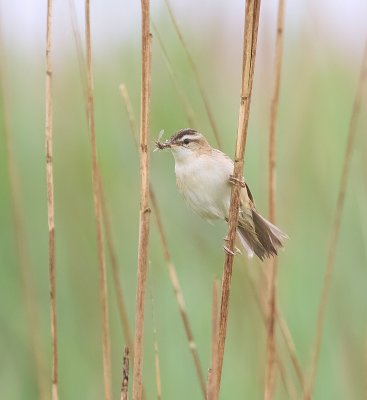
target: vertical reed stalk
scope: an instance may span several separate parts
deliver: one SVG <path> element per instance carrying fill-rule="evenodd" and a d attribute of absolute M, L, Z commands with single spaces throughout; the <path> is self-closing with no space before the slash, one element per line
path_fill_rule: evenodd
<path fill-rule="evenodd" d="M 256 51 L 257 38 L 260 9 L 260 0 L 247 0 L 246 5 L 244 29 L 243 63 L 242 70 L 241 98 L 234 164 L 233 177 L 240 182 L 242 181 L 244 161 L 244 154 L 245 150 L 249 117 L 252 88 Z M 228 225 L 227 242 L 228 252 L 226 252 L 224 266 L 222 281 L 222 287 L 218 336 L 218 357 L 217 380 L 217 390 L 219 395 L 221 379 L 227 326 L 229 303 L 230 288 L 232 275 L 232 269 L 234 253 L 233 252 L 237 226 L 240 201 L 240 196 L 241 184 L 232 185 Z"/>
<path fill-rule="evenodd" d="M 90 0 L 85 0 L 85 24 L 86 52 L 87 80 L 87 110 L 90 133 L 92 156 L 92 172 L 93 194 L 96 228 L 97 240 L 98 260 L 100 280 L 100 286 L 102 313 L 102 340 L 103 362 L 104 384 L 105 400 L 111 400 L 111 367 L 110 344 L 108 312 L 108 301 L 107 286 L 106 269 L 104 257 L 104 249 L 101 218 L 101 198 L 99 178 L 97 156 L 96 139 L 94 117 L 93 77 L 92 70 L 91 45 L 90 16 Z"/>
<path fill-rule="evenodd" d="M 141 400 L 143 391 L 142 380 L 143 344 L 144 310 L 147 273 L 149 232 L 150 218 L 149 197 L 149 155 L 148 151 L 149 135 L 149 117 L 151 82 L 151 44 L 150 21 L 150 0 L 141 0 L 142 22 L 142 77 L 141 100 L 140 141 L 140 205 L 139 228 L 138 262 L 136 304 L 135 325 L 134 361 L 133 372 L 133 400 Z"/>
<path fill-rule="evenodd" d="M 54 189 L 53 166 L 53 119 L 52 96 L 52 62 L 51 58 L 52 40 L 52 0 L 48 0 L 47 5 L 47 22 L 46 45 L 46 72 L 45 83 L 46 91 L 45 95 L 46 99 L 45 135 L 46 155 L 46 169 L 47 191 L 48 230 L 49 246 L 49 270 L 50 292 L 50 305 L 52 352 L 52 400 L 58 400 L 58 351 L 57 330 L 56 307 L 56 291 L 55 268 L 55 234 L 54 211 Z"/>
<path fill-rule="evenodd" d="M 277 27 L 275 45 L 274 74 L 274 82 L 273 93 L 271 103 L 269 138 L 269 218 L 271 222 L 275 224 L 276 216 L 276 130 L 279 102 L 281 70 L 282 63 L 284 18 L 285 0 L 278 0 L 278 6 Z M 276 281 L 278 265 L 278 259 L 275 257 L 270 260 L 268 279 L 268 312 L 267 335 L 267 358 L 265 372 L 264 400 L 270 400 L 273 398 L 275 389 L 275 371 L 276 349 L 275 331 L 276 309 Z"/>
<path fill-rule="evenodd" d="M 304 394 L 304 400 L 311 400 L 316 377 L 317 367 L 320 353 L 323 327 L 325 318 L 327 302 L 330 290 L 331 280 L 334 267 L 342 215 L 347 187 L 350 167 L 357 130 L 357 124 L 367 77 L 367 40 L 366 40 L 359 79 L 357 85 L 357 90 L 352 110 L 347 141 L 344 156 L 342 171 L 340 180 L 335 213 L 331 231 L 331 235 L 328 249 L 328 253 L 320 302 L 317 316 L 316 331 L 313 347 L 313 352 L 310 366 L 309 379 Z"/>

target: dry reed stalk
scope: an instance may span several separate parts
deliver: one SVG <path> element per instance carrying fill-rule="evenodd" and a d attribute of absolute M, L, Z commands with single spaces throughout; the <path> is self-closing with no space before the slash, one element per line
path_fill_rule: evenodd
<path fill-rule="evenodd" d="M 55 268 L 55 234 L 54 211 L 54 189 L 53 166 L 53 118 L 52 95 L 52 62 L 51 58 L 52 40 L 52 0 L 48 0 L 47 5 L 47 21 L 46 44 L 46 70 L 45 83 L 46 91 L 45 95 L 46 101 L 45 108 L 46 112 L 45 123 L 46 168 L 47 192 L 48 231 L 49 247 L 49 271 L 50 293 L 50 309 L 51 329 L 52 351 L 52 400 L 58 400 L 58 351 L 57 330 L 56 307 L 56 291 Z"/>
<path fill-rule="evenodd" d="M 275 43 L 274 76 L 274 82 L 273 93 L 271 103 L 269 138 L 269 218 L 271 222 L 275 224 L 276 216 L 276 129 L 279 103 L 280 85 L 283 45 L 283 40 L 285 0 L 278 0 L 278 6 L 277 27 Z M 270 400 L 274 397 L 276 379 L 275 372 L 276 346 L 275 332 L 276 310 L 276 281 L 278 265 L 278 257 L 273 257 L 269 262 L 268 285 L 268 312 L 267 335 L 267 356 L 265 372 L 264 400 Z"/>
<path fill-rule="evenodd" d="M 244 159 L 250 108 L 252 88 L 256 51 L 257 38 L 260 9 L 260 0 L 246 0 L 246 6 L 244 28 L 243 62 L 242 71 L 241 98 L 234 164 L 233 177 L 241 183 L 243 174 Z M 230 208 L 228 222 L 228 231 L 226 240 L 229 251 L 226 252 L 222 280 L 221 300 L 219 321 L 218 342 L 217 392 L 219 397 L 222 371 L 228 316 L 230 288 L 232 275 L 232 270 L 234 254 L 233 252 L 236 234 L 239 210 L 241 184 L 232 185 Z"/>
<path fill-rule="evenodd" d="M 129 372 L 129 348 L 130 347 L 126 346 L 124 347 L 123 368 L 122 379 L 120 400 L 128 400 L 128 392 Z"/>
<path fill-rule="evenodd" d="M 6 163 L 8 171 L 11 200 L 11 210 L 15 234 L 15 242 L 20 271 L 22 290 L 25 312 L 27 327 L 27 332 L 29 332 L 30 352 L 32 355 L 34 367 L 34 372 L 37 384 L 38 394 L 40 400 L 46 400 L 49 398 L 48 393 L 48 385 L 45 374 L 45 361 L 43 355 L 42 342 L 40 331 L 39 313 L 37 304 L 36 291 L 32 276 L 31 269 L 29 252 L 24 224 L 23 208 L 20 200 L 22 196 L 20 192 L 18 173 L 14 158 L 13 149 L 11 141 L 11 132 L 9 112 L 8 106 L 9 102 L 9 92 L 6 75 L 6 67 L 5 63 L 2 27 L 0 13 L 0 57 L 1 61 L 0 66 L 0 92 L 3 117 L 3 129 L 0 129 L 3 135 L 5 144 Z"/>
<path fill-rule="evenodd" d="M 92 156 L 92 173 L 93 195 L 95 216 L 97 240 L 99 275 L 102 312 L 102 340 L 103 362 L 104 384 L 105 400 L 111 400 L 111 367 L 110 344 L 108 312 L 108 303 L 107 284 L 106 269 L 104 257 L 104 249 L 101 216 L 101 196 L 97 158 L 96 137 L 95 131 L 94 114 L 93 79 L 92 71 L 91 48 L 90 15 L 90 0 L 85 0 L 85 28 L 86 50 L 87 84 L 87 110 L 91 144 Z"/>
<path fill-rule="evenodd" d="M 140 141 L 140 205 L 139 228 L 138 262 L 135 325 L 134 359 L 133 372 L 133 400 L 141 400 L 143 391 L 142 380 L 143 344 L 144 310 L 147 272 L 149 231 L 150 219 L 149 196 L 149 154 L 148 150 L 149 136 L 149 116 L 151 81 L 151 44 L 150 21 L 150 0 L 141 0 L 142 24 L 142 77 L 141 100 Z"/>
<path fill-rule="evenodd" d="M 195 113 L 191 104 L 184 91 L 180 85 L 167 51 L 165 47 L 162 39 L 157 28 L 153 22 L 153 28 L 157 39 L 162 52 L 163 58 L 164 63 L 169 74 L 178 97 L 186 114 L 189 125 L 195 127 L 196 125 L 196 120 Z"/>
<path fill-rule="evenodd" d="M 177 273 L 169 252 L 168 244 L 163 226 L 160 212 L 154 191 L 152 185 L 150 185 L 150 196 L 152 204 L 153 214 L 155 215 L 158 231 L 169 273 L 170 282 L 171 282 L 178 305 L 185 332 L 193 359 L 197 375 L 204 398 L 206 394 L 206 388 L 205 379 L 199 356 L 197 351 L 196 344 L 187 312 L 183 294 Z M 120 88 L 120 92 L 127 110 L 129 122 L 134 143 L 137 147 L 137 141 L 135 132 L 137 132 L 135 119 L 129 95 L 125 85 L 121 83 Z"/>
<path fill-rule="evenodd" d="M 340 179 L 339 187 L 334 218 L 332 226 L 327 259 L 320 301 L 317 318 L 315 339 L 313 346 L 313 352 L 310 365 L 309 377 L 304 394 L 304 399 L 309 400 L 311 399 L 316 378 L 317 366 L 320 353 L 323 327 L 326 312 L 327 300 L 329 295 L 332 275 L 334 267 L 337 247 L 341 223 L 342 214 L 346 192 L 351 161 L 352 157 L 354 144 L 357 130 L 357 124 L 361 106 L 365 84 L 367 80 L 367 40 L 366 40 L 359 79 L 357 85 L 357 90 L 353 105 L 343 163 L 342 171 Z"/>
<path fill-rule="evenodd" d="M 207 400 L 218 400 L 218 393 L 216 389 L 217 375 L 217 360 L 218 356 L 217 352 L 218 348 L 217 346 L 218 326 L 218 313 L 219 305 L 218 301 L 219 297 L 219 281 L 216 277 L 213 282 L 212 297 L 212 332 L 211 355 L 211 365 L 208 374 Z"/>
<path fill-rule="evenodd" d="M 192 70 L 194 75 L 194 78 L 198 86 L 204 105 L 214 136 L 218 146 L 220 149 L 222 146 L 221 141 L 218 129 L 216 125 L 213 113 L 211 109 L 206 91 L 201 79 L 198 69 L 190 52 L 187 46 L 175 17 L 171 6 L 169 0 L 165 0 L 166 5 L 172 22 L 180 42 L 183 48 Z"/>

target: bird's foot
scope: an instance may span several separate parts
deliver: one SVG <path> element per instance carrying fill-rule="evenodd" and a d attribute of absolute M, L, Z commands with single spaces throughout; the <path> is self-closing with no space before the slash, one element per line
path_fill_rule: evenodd
<path fill-rule="evenodd" d="M 230 175 L 229 178 L 229 183 L 234 185 L 238 185 L 244 188 L 246 187 L 246 185 L 242 177 L 241 179 L 235 177 L 234 175 Z"/>
<path fill-rule="evenodd" d="M 234 256 L 236 256 L 238 254 L 242 254 L 240 250 L 237 247 L 233 250 L 235 251 L 231 251 L 227 246 L 223 246 L 224 251 L 228 254 Z"/>
<path fill-rule="evenodd" d="M 223 247 L 223 248 L 226 253 L 230 255 L 235 256 L 238 254 L 242 254 L 240 250 L 236 247 L 235 246 L 234 251 L 230 250 L 225 244 Z M 227 242 L 228 242 L 229 239 L 228 238 L 224 238 L 224 241 Z"/>

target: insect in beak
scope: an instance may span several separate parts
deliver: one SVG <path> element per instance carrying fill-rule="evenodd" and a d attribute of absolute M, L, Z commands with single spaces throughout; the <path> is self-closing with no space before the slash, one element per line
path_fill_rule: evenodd
<path fill-rule="evenodd" d="M 164 141 L 166 142 L 161 142 L 160 140 L 162 137 L 164 133 L 164 130 L 161 130 L 158 136 L 158 139 L 154 141 L 156 146 L 156 147 L 154 150 L 154 151 L 159 150 L 163 150 L 171 147 L 171 144 L 169 140 Z"/>
<path fill-rule="evenodd" d="M 163 142 L 157 141 L 155 141 L 156 149 L 154 150 L 163 150 L 167 148 L 171 148 L 171 143 L 168 141 Z"/>

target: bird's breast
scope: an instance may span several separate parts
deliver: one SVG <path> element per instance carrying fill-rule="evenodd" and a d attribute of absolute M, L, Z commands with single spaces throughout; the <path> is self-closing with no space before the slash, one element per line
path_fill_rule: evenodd
<path fill-rule="evenodd" d="M 186 161 L 188 162 L 176 162 L 175 170 L 178 188 L 188 204 L 193 210 L 205 219 L 214 219 L 218 218 L 223 219 L 227 217 L 230 195 L 230 186 L 228 182 L 229 176 L 232 171 L 232 163 L 215 159 L 215 158 L 203 155 Z"/>

